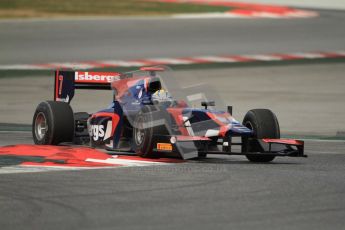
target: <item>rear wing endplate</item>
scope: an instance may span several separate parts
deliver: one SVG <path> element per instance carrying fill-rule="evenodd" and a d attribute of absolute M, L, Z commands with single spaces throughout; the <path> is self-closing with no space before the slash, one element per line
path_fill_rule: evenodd
<path fill-rule="evenodd" d="M 54 101 L 63 101 L 69 103 L 72 99 L 74 97 L 74 93 L 75 89 L 92 89 L 107 90 L 111 90 L 111 82 L 115 81 L 120 80 L 120 73 L 114 72 L 95 72 L 73 71 L 61 71 L 57 70 L 55 73 L 54 96 Z"/>

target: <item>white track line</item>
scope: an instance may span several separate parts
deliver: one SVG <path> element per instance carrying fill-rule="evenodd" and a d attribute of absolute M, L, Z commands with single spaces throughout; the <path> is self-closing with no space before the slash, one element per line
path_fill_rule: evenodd
<path fill-rule="evenodd" d="M 225 57 L 211 56 L 196 56 L 198 57 L 193 57 L 193 59 L 203 60 L 205 61 L 219 63 L 225 63 L 230 62 L 228 63 L 238 62 L 238 61 L 232 58 Z"/>
<path fill-rule="evenodd" d="M 144 59 L 146 60 L 160 63 L 166 64 L 170 64 L 174 65 L 179 64 L 193 64 L 193 61 L 191 61 L 175 58 L 152 58 L 148 59 Z"/>
<path fill-rule="evenodd" d="M 83 170 L 98 169 L 103 168 L 101 169 L 107 168 L 114 168 L 114 166 L 112 167 L 111 166 L 107 167 L 80 167 L 64 166 L 58 167 L 60 166 L 38 166 L 22 165 L 19 165 L 15 166 L 6 166 L 0 167 L 0 174 L 4 174 L 23 173 L 31 173 L 42 172 L 61 171 L 68 171 Z"/>
<path fill-rule="evenodd" d="M 167 165 L 172 163 L 166 163 L 150 161 L 133 160 L 129 159 L 119 159 L 115 157 L 111 158 L 109 158 L 105 160 L 96 159 L 90 158 L 86 159 L 86 162 L 105 163 L 105 164 L 114 165 L 122 165 L 118 167 L 125 166 L 141 166 L 160 165 Z"/>
<path fill-rule="evenodd" d="M 243 55 L 245 56 L 240 56 L 242 57 L 256 60 L 263 61 L 280 61 L 284 59 L 284 58 L 271 55 Z"/>

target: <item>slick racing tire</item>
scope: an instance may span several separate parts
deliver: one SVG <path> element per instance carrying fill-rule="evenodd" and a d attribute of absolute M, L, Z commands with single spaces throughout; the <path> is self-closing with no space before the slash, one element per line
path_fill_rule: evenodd
<path fill-rule="evenodd" d="M 72 109 L 68 103 L 62 102 L 50 101 L 46 101 L 40 103 L 37 107 L 33 117 L 32 128 L 33 139 L 35 144 L 42 145 L 57 145 L 63 142 L 72 142 L 74 138 L 74 132 L 75 128 L 74 121 L 74 117 Z"/>
<path fill-rule="evenodd" d="M 158 158 L 160 153 L 154 152 L 154 146 L 155 142 L 154 137 L 155 134 L 164 135 L 168 135 L 168 131 L 165 126 L 164 122 L 162 124 L 156 121 L 164 121 L 164 118 L 165 113 L 157 106 L 152 105 L 148 105 L 143 107 L 143 108 L 134 119 L 133 134 L 133 149 L 135 150 L 136 154 L 142 157 L 151 158 Z"/>
<path fill-rule="evenodd" d="M 267 109 L 255 109 L 248 111 L 243 120 L 243 125 L 250 129 L 254 131 L 254 138 L 260 139 L 265 138 L 274 138 L 272 139 L 280 138 L 280 130 L 278 121 L 274 113 Z M 246 153 L 253 152 L 258 152 L 262 151 L 261 147 L 257 140 L 253 140 L 243 137 L 242 140 L 242 152 Z M 272 161 L 275 157 L 270 155 L 260 154 L 255 155 L 246 155 L 247 159 L 252 162 L 268 162 Z"/>

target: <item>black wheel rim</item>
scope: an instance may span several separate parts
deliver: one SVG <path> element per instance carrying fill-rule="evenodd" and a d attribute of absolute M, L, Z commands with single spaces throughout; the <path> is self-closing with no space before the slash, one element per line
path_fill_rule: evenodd
<path fill-rule="evenodd" d="M 136 126 L 134 130 L 134 138 L 136 145 L 141 145 L 143 143 L 145 134 L 144 132 L 143 125 L 143 118 L 141 117 L 137 119 Z"/>

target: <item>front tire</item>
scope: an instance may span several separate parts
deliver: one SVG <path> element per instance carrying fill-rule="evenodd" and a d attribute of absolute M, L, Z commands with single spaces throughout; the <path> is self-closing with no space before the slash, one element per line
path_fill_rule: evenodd
<path fill-rule="evenodd" d="M 74 138 L 75 125 L 74 124 L 74 117 L 72 109 L 68 103 L 62 102 L 50 101 L 46 101 L 40 103 L 37 107 L 33 117 L 32 128 L 33 139 L 35 144 L 42 145 L 57 145 L 63 142 L 72 142 Z"/>
<path fill-rule="evenodd" d="M 168 122 L 166 117 L 167 113 L 158 106 L 152 105 L 147 105 L 141 110 L 134 120 L 133 133 L 133 148 L 137 154 L 142 157 L 153 158 L 158 158 L 160 154 L 153 151 L 155 142 L 154 135 L 169 135 L 169 133 L 165 123 L 159 124 L 154 124 L 158 121 L 163 121 Z"/>
<path fill-rule="evenodd" d="M 256 139 L 270 138 L 275 139 L 280 138 L 280 130 L 278 121 L 275 114 L 271 110 L 265 109 L 254 109 L 249 111 L 248 111 L 243 120 L 243 125 L 250 129 L 254 131 L 254 139 L 250 139 L 243 137 L 242 140 L 242 152 L 246 153 L 253 152 L 258 152 L 262 151 L 260 145 Z M 252 162 L 270 162 L 276 157 L 274 156 L 262 154 L 259 154 L 257 155 L 246 155 L 247 159 Z"/>
<path fill-rule="evenodd" d="M 135 125 L 133 129 L 133 143 L 135 151 L 139 156 L 152 158 L 154 155 L 152 151 L 153 149 L 153 128 L 148 126 L 147 128 L 143 127 L 147 124 L 150 126 L 150 119 L 148 114 L 140 114 L 136 117 L 135 121 Z"/>

